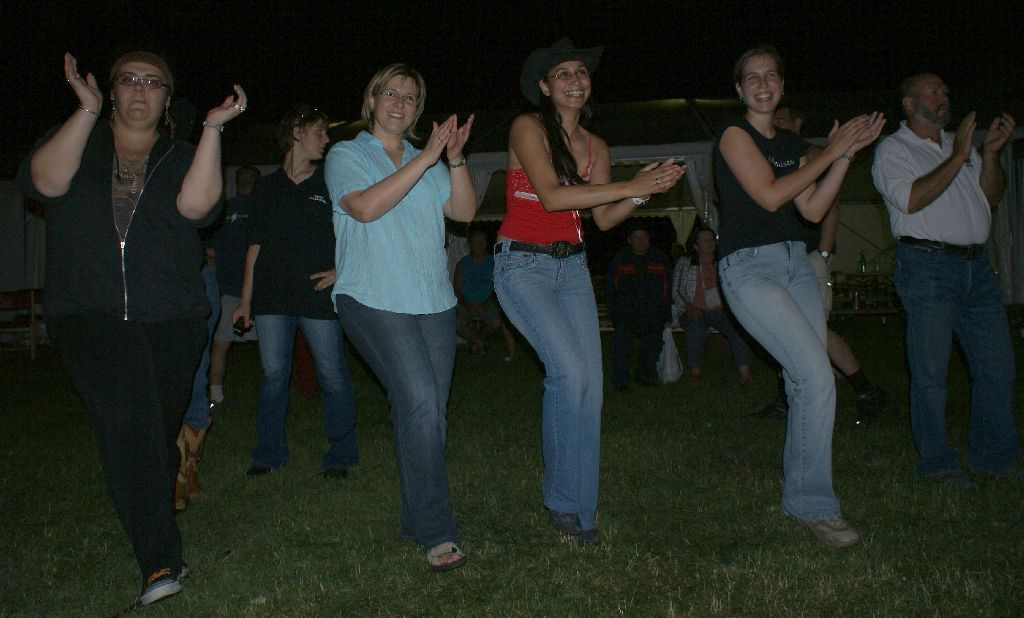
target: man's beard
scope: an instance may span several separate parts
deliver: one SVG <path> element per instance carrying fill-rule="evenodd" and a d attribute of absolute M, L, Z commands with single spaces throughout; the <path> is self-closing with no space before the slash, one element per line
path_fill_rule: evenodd
<path fill-rule="evenodd" d="M 951 106 L 948 104 L 940 104 L 934 111 L 925 107 L 919 107 L 921 117 L 929 123 L 941 129 L 945 127 L 949 122 L 951 118 Z"/>

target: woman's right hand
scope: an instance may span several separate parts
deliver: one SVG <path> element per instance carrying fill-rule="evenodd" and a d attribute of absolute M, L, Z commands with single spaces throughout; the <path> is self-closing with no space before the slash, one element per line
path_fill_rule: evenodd
<path fill-rule="evenodd" d="M 243 323 L 246 329 L 252 326 L 251 311 L 250 303 L 240 302 L 237 308 L 232 313 L 232 325 L 238 322 L 240 318 L 243 319 Z"/>
<path fill-rule="evenodd" d="M 633 196 L 638 197 L 649 196 L 653 194 L 665 193 L 671 189 L 685 173 L 687 166 L 678 164 L 671 158 L 661 163 L 653 162 L 642 168 L 630 182 L 635 187 Z"/>
<path fill-rule="evenodd" d="M 454 114 L 440 124 L 434 122 L 431 134 L 422 151 L 422 155 L 429 157 L 430 164 L 433 165 L 440 157 L 445 150 L 453 133 L 457 131 L 457 119 Z"/>
<path fill-rule="evenodd" d="M 103 98 L 94 75 L 89 72 L 83 80 L 78 71 L 77 61 L 71 54 L 66 52 L 64 56 L 64 71 L 67 82 L 72 88 L 79 100 L 80 105 L 97 113 L 101 110 Z"/>

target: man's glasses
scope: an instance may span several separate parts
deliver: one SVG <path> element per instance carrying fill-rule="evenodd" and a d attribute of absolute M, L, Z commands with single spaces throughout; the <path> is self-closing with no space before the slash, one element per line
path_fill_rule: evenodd
<path fill-rule="evenodd" d="M 381 94 L 391 100 L 396 102 L 400 100 L 415 107 L 418 102 L 418 97 L 414 95 L 403 95 L 393 90 L 385 90 L 381 92 Z"/>
<path fill-rule="evenodd" d="M 119 85 L 133 88 L 141 85 L 145 89 L 150 90 L 168 86 L 161 79 L 143 77 L 132 73 L 123 73 L 116 76 L 113 81 Z"/>
<path fill-rule="evenodd" d="M 567 69 L 562 69 L 551 75 L 546 76 L 550 79 L 552 78 L 562 82 L 570 81 L 574 77 L 575 77 L 581 80 L 590 78 L 589 70 L 585 66 L 581 66 L 574 71 Z"/>

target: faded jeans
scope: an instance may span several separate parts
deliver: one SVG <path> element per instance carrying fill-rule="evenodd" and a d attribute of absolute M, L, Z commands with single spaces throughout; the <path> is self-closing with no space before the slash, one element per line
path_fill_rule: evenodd
<path fill-rule="evenodd" d="M 835 380 L 826 350 L 826 326 L 818 282 L 802 241 L 790 241 L 738 250 L 722 258 L 719 264 L 719 275 L 723 291 L 733 313 L 739 322 L 782 366 L 790 408 L 783 457 L 784 481 L 782 508 L 787 515 L 804 520 L 818 520 L 841 516 L 840 507 L 832 487 L 832 460 L 831 445 L 835 413 Z"/>
<path fill-rule="evenodd" d="M 583 530 L 595 528 L 599 485 L 600 431 L 603 381 L 602 358 L 596 304 L 585 252 L 561 259 L 542 254 L 517 251 L 495 253 L 495 290 L 502 307 L 510 321 L 531 344 L 545 367 L 542 426 L 544 469 L 542 488 L 543 502 L 549 509 L 566 513 L 577 513 Z"/>

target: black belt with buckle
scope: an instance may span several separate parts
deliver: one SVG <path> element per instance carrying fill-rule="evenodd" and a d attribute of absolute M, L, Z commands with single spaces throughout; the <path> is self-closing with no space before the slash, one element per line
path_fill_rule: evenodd
<path fill-rule="evenodd" d="M 926 250 L 939 252 L 966 257 L 968 259 L 975 259 L 983 253 L 985 248 L 985 244 L 960 245 L 906 236 L 900 236 L 897 240 L 905 244 Z"/>
<path fill-rule="evenodd" d="M 538 244 L 515 241 L 509 241 L 506 248 L 506 243 L 500 242 L 494 245 L 493 252 L 495 254 L 505 251 L 520 251 L 545 254 L 559 259 L 565 258 L 581 253 L 585 250 L 585 245 L 582 241 L 576 244 L 572 244 L 567 241 L 557 241 L 551 244 Z"/>

